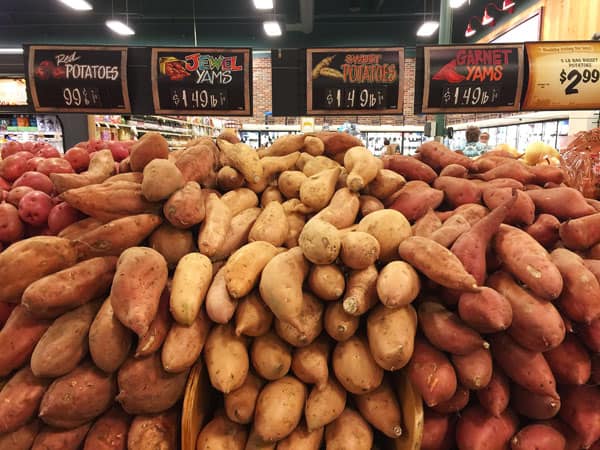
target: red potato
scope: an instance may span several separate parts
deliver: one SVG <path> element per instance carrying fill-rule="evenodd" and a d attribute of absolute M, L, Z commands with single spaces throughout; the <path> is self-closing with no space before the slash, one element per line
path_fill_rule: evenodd
<path fill-rule="evenodd" d="M 548 364 L 541 353 L 528 350 L 518 345 L 508 334 L 504 333 L 498 333 L 489 337 L 493 356 L 495 360 L 503 370 L 505 374 L 515 382 L 524 388 L 538 394 L 550 396 L 554 398 L 558 398 L 555 379 Z"/>
<path fill-rule="evenodd" d="M 130 152 L 130 146 L 136 141 L 128 141 L 132 143 L 130 145 L 125 141 L 108 141 L 108 147 L 112 154 L 113 158 L 116 162 L 120 162 L 129 156 Z"/>
<path fill-rule="evenodd" d="M 449 415 L 443 415 L 429 409 L 424 409 L 423 435 L 420 450 L 450 450 L 453 448 L 455 436 L 455 419 Z"/>
<path fill-rule="evenodd" d="M 600 242 L 600 213 L 598 213 L 572 220 L 569 220 L 560 225 L 559 232 L 560 238 L 566 247 L 573 250 L 584 250 L 589 248 Z"/>
<path fill-rule="evenodd" d="M 597 213 L 595 209 L 587 203 L 582 193 L 573 188 L 565 187 L 559 187 L 555 188 L 538 190 L 529 190 L 525 192 L 531 197 L 536 206 L 537 213 L 544 213 L 551 214 L 560 219 L 573 219 Z"/>
<path fill-rule="evenodd" d="M 29 192 L 23 196 L 19 203 L 19 217 L 26 223 L 36 226 L 41 226 L 47 223 L 49 214 L 54 205 L 50 196 L 49 196 L 43 192 L 34 190 L 34 191 Z"/>
<path fill-rule="evenodd" d="M 513 384 L 511 390 L 511 405 L 515 411 L 521 415 L 531 419 L 542 420 L 549 419 L 556 416 L 561 407 L 561 403 L 560 398 L 555 398 L 551 396 L 537 394 L 525 389 L 517 384 Z"/>
<path fill-rule="evenodd" d="M 435 141 L 429 141 L 422 144 L 417 150 L 418 155 L 422 161 L 430 166 L 435 170 L 443 169 L 445 167 L 451 164 L 456 164 L 461 165 L 470 170 L 474 169 L 474 162 L 469 158 L 459 153 L 457 153 L 449 149 L 442 143 Z"/>
<path fill-rule="evenodd" d="M 408 180 L 419 180 L 431 184 L 436 179 L 437 175 L 435 171 L 431 167 L 415 158 L 409 156 L 399 155 L 393 155 L 383 157 L 384 168 L 389 169 L 403 176 Z"/>
<path fill-rule="evenodd" d="M 600 439 L 600 407 L 600 388 L 597 386 L 565 386 L 561 392 L 562 406 L 559 413 L 560 417 L 578 433 L 583 439 L 583 448 L 588 448 L 596 441 Z"/>
<path fill-rule="evenodd" d="M 35 171 L 37 170 L 37 166 L 40 162 L 44 160 L 44 158 L 36 156 L 35 157 L 28 159 L 26 165 L 26 171 Z"/>
<path fill-rule="evenodd" d="M 479 406 L 471 406 L 463 411 L 461 416 L 458 421 L 456 432 L 456 439 L 459 449 L 464 450 L 502 450 L 507 448 L 510 440 L 517 430 L 518 424 L 518 420 L 515 414 L 508 409 L 499 417 L 493 416 Z"/>
<path fill-rule="evenodd" d="M 45 158 L 59 158 L 61 157 L 61 153 L 55 148 L 52 146 L 48 145 L 40 148 L 36 151 L 34 153 L 35 156 Z"/>
<path fill-rule="evenodd" d="M 51 195 L 54 189 L 53 184 L 49 177 L 41 173 L 32 171 L 28 171 L 22 174 L 14 183 L 12 187 L 15 188 L 21 186 L 28 186 L 36 190 L 41 191 L 49 195 Z"/>
<path fill-rule="evenodd" d="M 459 178 L 448 176 L 440 176 L 433 182 L 433 187 L 444 192 L 446 201 L 453 207 L 455 208 L 461 205 L 471 203 L 479 203 L 481 196 L 481 190 L 476 184 L 469 180 L 463 178 Z"/>
<path fill-rule="evenodd" d="M 560 238 L 559 233 L 560 221 L 555 216 L 548 214 L 540 214 L 537 218 L 534 223 L 526 227 L 525 231 L 546 248 L 552 248 Z"/>
<path fill-rule="evenodd" d="M 456 413 L 460 411 L 466 407 L 469 402 L 470 396 L 470 390 L 461 385 L 458 385 L 455 394 L 448 400 L 431 407 L 432 410 L 440 414 L 449 414 Z"/>
<path fill-rule="evenodd" d="M 511 224 L 522 224 L 529 225 L 533 223 L 535 219 L 535 206 L 531 198 L 522 191 L 507 187 L 502 188 L 489 188 L 483 191 L 483 199 L 486 206 L 491 209 L 496 208 L 516 195 L 516 199 L 505 218 L 504 222 Z"/>
<path fill-rule="evenodd" d="M 566 445 L 566 441 L 563 435 L 552 427 L 541 424 L 532 424 L 520 430 L 511 440 L 511 450 L 564 450 Z"/>
<path fill-rule="evenodd" d="M 54 234 L 57 234 L 68 226 L 82 219 L 82 214 L 65 202 L 61 202 L 51 208 L 47 221 L 49 230 Z"/>
<path fill-rule="evenodd" d="M 19 212 L 15 206 L 9 203 L 0 203 L 0 242 L 11 243 L 22 239 L 24 232 L 24 227 L 19 216 Z"/>
<path fill-rule="evenodd" d="M 21 142 L 15 141 L 8 141 L 7 143 L 3 145 L 0 154 L 2 159 L 6 159 L 7 157 L 19 152 L 23 151 L 23 147 Z"/>
<path fill-rule="evenodd" d="M 572 333 L 568 333 L 564 341 L 557 347 L 544 353 L 545 358 L 549 365 L 558 383 L 574 385 L 581 385 L 587 383 L 591 375 L 591 361 L 589 353 L 576 336 Z"/>
<path fill-rule="evenodd" d="M 19 178 L 22 174 L 26 172 L 27 168 L 26 166 L 28 159 L 33 158 L 32 154 L 28 152 L 18 152 L 0 161 L 0 176 L 5 179 L 9 181 L 13 181 Z"/>
<path fill-rule="evenodd" d="M 85 148 L 79 147 L 73 147 L 67 151 L 64 156 L 64 159 L 67 160 L 75 172 L 81 172 L 87 170 L 90 160 L 90 156 L 88 152 Z"/>
<path fill-rule="evenodd" d="M 477 391 L 478 400 L 482 407 L 492 415 L 499 418 L 501 415 L 507 408 L 510 400 L 510 386 L 508 380 L 499 368 L 495 367 L 493 370 L 492 376 L 487 386 Z"/>
<path fill-rule="evenodd" d="M 68 161 L 64 159 L 60 158 L 48 158 L 50 159 L 45 159 L 39 162 L 36 168 L 37 171 L 42 173 L 48 176 L 52 173 L 74 173 L 73 169 Z"/>
<path fill-rule="evenodd" d="M 475 330 L 481 333 L 492 333 L 505 330 L 510 327 L 513 319 L 513 312 L 510 302 L 501 294 L 495 290 L 488 287 L 482 287 L 480 292 L 476 293 L 462 293 L 458 301 L 458 313 L 460 317 L 464 322 Z"/>

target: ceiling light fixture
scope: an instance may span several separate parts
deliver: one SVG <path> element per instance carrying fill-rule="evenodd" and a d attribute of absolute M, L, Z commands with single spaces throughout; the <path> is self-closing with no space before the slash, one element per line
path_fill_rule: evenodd
<path fill-rule="evenodd" d="M 254 5 L 256 9 L 263 10 L 268 10 L 273 9 L 273 0 L 253 0 Z"/>
<path fill-rule="evenodd" d="M 75 10 L 82 11 L 88 11 L 93 9 L 92 5 L 87 1 L 85 0 L 59 0 L 59 2 Z"/>
<path fill-rule="evenodd" d="M 450 0 L 450 2 L 449 6 L 454 9 L 459 8 L 465 4 L 467 0 Z"/>
<path fill-rule="evenodd" d="M 114 19 L 106 21 L 106 26 L 114 32 L 121 35 L 134 35 L 135 31 L 127 24 L 119 20 Z"/>
<path fill-rule="evenodd" d="M 0 48 L 0 54 L 21 54 L 23 53 L 23 49 L 21 48 Z"/>
<path fill-rule="evenodd" d="M 280 25 L 278 21 L 266 21 L 264 22 L 263 23 L 263 28 L 267 36 L 275 37 L 276 36 L 281 36 L 282 34 L 282 30 Z"/>
<path fill-rule="evenodd" d="M 513 9 L 515 6 L 515 2 L 512 0 L 503 0 L 502 10 L 504 11 L 508 11 Z M 511 10 L 510 12 L 512 12 Z"/>
<path fill-rule="evenodd" d="M 481 22 L 483 26 L 485 26 L 493 24 L 495 21 L 494 17 L 493 17 L 489 15 L 487 7 L 484 10 L 484 14 Z"/>
<path fill-rule="evenodd" d="M 437 21 L 425 21 L 419 28 L 417 32 L 417 36 L 422 37 L 426 37 L 431 36 L 438 30 L 439 26 L 439 22 Z"/>
<path fill-rule="evenodd" d="M 476 34 L 476 30 L 472 27 L 470 22 L 469 22 L 466 29 L 465 33 L 465 37 L 469 38 L 470 37 L 474 36 Z"/>

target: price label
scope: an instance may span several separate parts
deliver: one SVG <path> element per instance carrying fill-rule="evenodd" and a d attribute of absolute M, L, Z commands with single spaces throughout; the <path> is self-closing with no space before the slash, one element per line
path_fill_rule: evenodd
<path fill-rule="evenodd" d="M 527 55 L 529 62 L 529 78 L 523 108 L 528 110 L 596 109 L 600 103 L 600 42 L 538 42 L 540 43 L 526 43 Z"/>

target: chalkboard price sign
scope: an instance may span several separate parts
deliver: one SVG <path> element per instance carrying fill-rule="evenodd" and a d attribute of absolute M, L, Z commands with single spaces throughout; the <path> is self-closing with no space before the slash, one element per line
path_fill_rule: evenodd
<path fill-rule="evenodd" d="M 518 111 L 522 91 L 524 58 L 522 45 L 472 45 L 470 46 L 441 46 L 424 48 L 424 82 L 422 112 L 426 113 L 449 112 Z"/>
<path fill-rule="evenodd" d="M 402 48 L 351 48 L 346 49 L 307 49 L 307 112 L 314 115 L 323 114 L 402 114 L 403 106 L 404 52 Z"/>
<path fill-rule="evenodd" d="M 251 115 L 250 75 L 251 71 L 251 54 L 249 49 L 182 48 L 153 48 L 151 69 L 154 109 L 157 114 L 247 115 Z"/>
<path fill-rule="evenodd" d="M 126 113 L 131 112 L 127 86 L 127 48 L 121 47 L 55 46 L 32 45 L 28 47 L 28 58 L 27 65 L 28 83 L 35 110 L 39 112 L 76 112 Z"/>

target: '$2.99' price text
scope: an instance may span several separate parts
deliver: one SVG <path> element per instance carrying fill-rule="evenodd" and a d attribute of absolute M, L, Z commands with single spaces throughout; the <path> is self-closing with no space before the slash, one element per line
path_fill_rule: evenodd
<path fill-rule="evenodd" d="M 560 81 L 562 85 L 568 82 L 567 86 L 565 88 L 565 94 L 568 95 L 578 94 L 580 90 L 576 87 L 581 83 L 597 83 L 600 79 L 600 69 L 584 69 L 582 72 L 578 69 L 573 69 L 568 72 L 563 68 L 560 74 Z"/>

